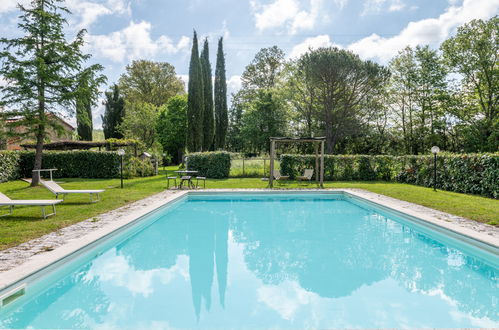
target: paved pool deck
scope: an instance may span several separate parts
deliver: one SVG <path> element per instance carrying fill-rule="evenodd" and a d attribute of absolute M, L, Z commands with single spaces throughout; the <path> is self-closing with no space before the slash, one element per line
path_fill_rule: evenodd
<path fill-rule="evenodd" d="M 499 248 L 499 228 L 446 213 L 415 204 L 360 189 L 298 189 L 294 190 L 286 189 L 281 190 L 275 189 L 207 189 L 192 191 L 167 190 L 75 224 L 0 252 L 0 290 L 15 284 L 21 283 L 23 279 L 39 270 L 47 267 L 96 241 L 133 222 L 138 218 L 154 210 L 168 202 L 173 201 L 184 196 L 190 192 L 196 193 L 237 192 L 264 192 L 268 193 L 283 192 L 343 192 L 379 204 L 383 206 L 418 218 L 424 221 L 447 229 L 485 243 L 493 247 Z"/>

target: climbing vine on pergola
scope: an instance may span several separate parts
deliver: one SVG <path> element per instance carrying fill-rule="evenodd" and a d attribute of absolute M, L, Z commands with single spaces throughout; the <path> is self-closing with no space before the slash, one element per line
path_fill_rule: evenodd
<path fill-rule="evenodd" d="M 273 187 L 274 171 L 274 161 L 276 157 L 275 153 L 277 144 L 280 143 L 313 143 L 315 147 L 315 152 L 316 160 L 315 165 L 316 181 L 319 182 L 321 188 L 323 188 L 324 172 L 324 155 L 325 137 L 294 138 L 286 137 L 270 137 L 270 164 L 269 185 L 271 189 Z M 320 158 L 319 155 L 319 147 L 320 149 Z M 319 159 L 320 161 L 320 169 L 319 166 Z"/>

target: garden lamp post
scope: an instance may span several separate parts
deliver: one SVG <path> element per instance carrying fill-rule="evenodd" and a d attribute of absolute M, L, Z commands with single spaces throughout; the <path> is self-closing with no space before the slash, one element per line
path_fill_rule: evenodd
<path fill-rule="evenodd" d="M 440 151 L 440 148 L 437 146 L 433 146 L 431 149 L 431 151 L 434 155 L 434 181 L 433 188 L 434 186 L 434 191 L 436 191 L 436 187 L 437 173 L 437 155 Z"/>
<path fill-rule="evenodd" d="M 123 160 L 125 152 L 125 150 L 123 149 L 118 149 L 118 151 L 117 152 L 120 157 L 120 164 L 121 162 L 120 171 L 121 185 L 121 189 L 123 189 Z"/>

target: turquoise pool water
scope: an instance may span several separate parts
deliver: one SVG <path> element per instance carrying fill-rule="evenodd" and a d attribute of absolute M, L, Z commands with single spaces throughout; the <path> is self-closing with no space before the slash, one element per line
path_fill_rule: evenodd
<path fill-rule="evenodd" d="M 193 195 L 148 216 L 138 224 L 52 272 L 28 284 L 25 295 L 0 310 L 0 328 L 71 329 L 286 329 L 499 327 L 499 282 L 498 257 L 419 226 L 398 216 L 339 194 L 223 194 L 219 195 Z"/>

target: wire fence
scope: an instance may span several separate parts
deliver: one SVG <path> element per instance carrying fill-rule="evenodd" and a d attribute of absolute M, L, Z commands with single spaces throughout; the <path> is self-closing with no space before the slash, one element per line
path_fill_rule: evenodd
<path fill-rule="evenodd" d="M 238 158 L 231 160 L 231 164 L 230 177 L 268 177 L 270 170 L 270 158 Z M 275 168 L 279 170 L 279 161 L 274 159 Z"/>

